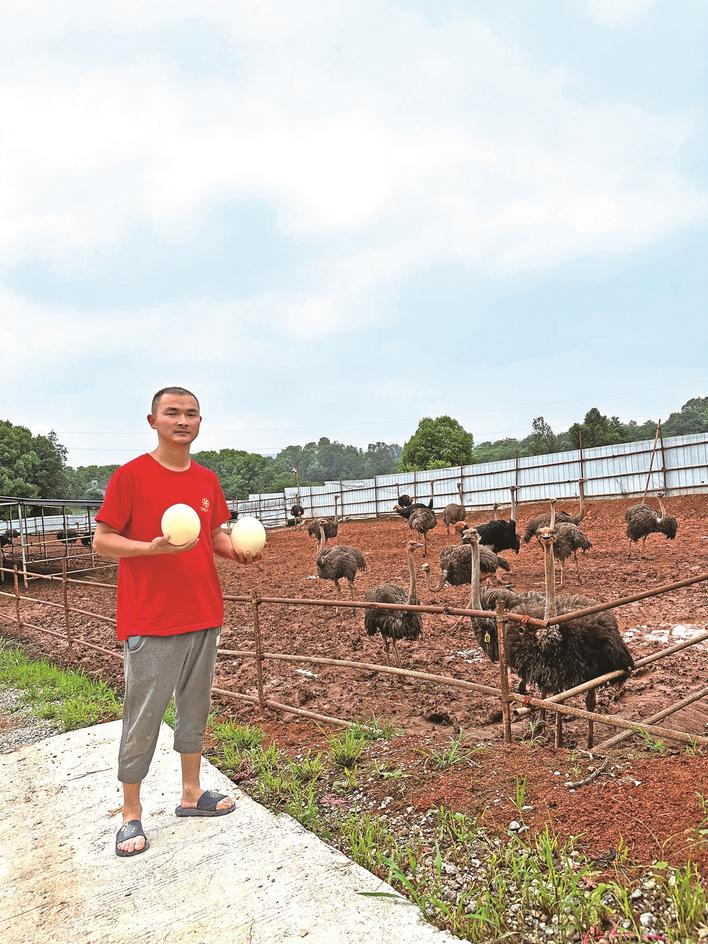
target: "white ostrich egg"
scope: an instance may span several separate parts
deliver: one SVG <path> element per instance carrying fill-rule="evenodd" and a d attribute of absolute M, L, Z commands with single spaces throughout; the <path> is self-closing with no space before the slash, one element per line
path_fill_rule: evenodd
<path fill-rule="evenodd" d="M 254 517 L 247 516 L 237 520 L 230 532 L 231 541 L 235 550 L 251 554 L 256 554 L 262 550 L 266 542 L 266 532 L 264 527 L 258 519 Z"/>
<path fill-rule="evenodd" d="M 198 513 L 190 506 L 182 503 L 177 503 L 167 508 L 162 517 L 161 524 L 163 535 L 168 536 L 170 544 L 177 545 L 182 545 L 194 540 L 199 536 L 201 524 Z"/>

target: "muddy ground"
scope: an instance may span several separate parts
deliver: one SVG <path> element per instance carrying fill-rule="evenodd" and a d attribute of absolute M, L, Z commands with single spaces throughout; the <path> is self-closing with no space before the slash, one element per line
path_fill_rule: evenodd
<path fill-rule="evenodd" d="M 509 813 L 507 800 L 518 773 L 528 775 L 536 825 L 548 820 L 566 834 L 586 833 L 588 845 L 598 854 L 616 846 L 620 834 L 639 859 L 661 858 L 670 852 L 678 862 L 689 854 L 684 837 L 700 823 L 702 809 L 697 794 L 708 793 L 707 757 L 670 745 L 644 745 L 635 738 L 615 754 L 605 774 L 574 793 L 564 783 L 575 778 L 586 734 L 584 721 L 566 721 L 566 750 L 560 752 L 534 742 L 518 748 L 501 748 L 496 699 L 439 684 L 380 676 L 370 671 L 311 665 L 295 665 L 269 660 L 264 665 L 266 698 L 328 715 L 364 719 L 374 715 L 394 720 L 406 733 L 387 745 L 396 760 L 419 773 L 401 780 L 398 805 L 420 809 L 444 802 L 461 809 L 484 809 L 493 821 L 495 806 Z M 582 587 L 578 584 L 572 564 L 566 566 L 566 588 L 604 602 L 708 571 L 708 496 L 694 495 L 671 498 L 667 510 L 680 521 L 675 541 L 654 534 L 647 540 L 647 559 L 628 559 L 623 512 L 633 501 L 593 502 L 582 526 L 594 545 L 581 559 Z M 264 651 L 307 654 L 371 662 L 383 662 L 381 639 L 364 634 L 362 611 L 263 604 L 260 619 Z M 217 562 L 225 593 L 335 599 L 334 586 L 315 577 L 315 541 L 302 529 L 290 528 L 270 533 L 263 561 L 248 568 Z M 708 683 L 708 644 L 704 642 L 635 673 L 623 687 L 600 691 L 597 709 L 640 720 Z M 616 611 L 622 633 L 635 659 L 708 629 L 708 584 L 704 583 L 625 606 Z M 400 646 L 405 667 L 498 685 L 498 670 L 481 653 L 465 619 L 426 614 L 421 639 Z M 367 572 L 357 577 L 357 594 L 383 581 L 395 580 L 407 587 L 405 544 L 411 535 L 405 520 L 341 522 L 336 541 L 361 548 L 367 560 Z M 241 720 L 261 724 L 280 745 L 297 752 L 322 743 L 322 729 L 294 716 L 265 715 L 243 703 L 222 699 L 216 706 Z M 457 769 L 433 773 L 419 766 L 419 747 L 442 745 L 462 730 L 471 741 L 490 745 L 478 777 Z M 540 589 L 543 585 L 542 551 L 535 543 L 522 546 L 519 556 L 506 551 L 514 589 Z M 250 606 L 227 601 L 221 645 L 225 648 L 254 649 Z M 256 679 L 252 660 L 223 656 L 217 666 L 216 686 L 255 695 Z M 695 734 L 708 735 L 708 700 L 704 699 L 663 721 L 664 725 Z M 89 586 L 70 587 L 71 605 L 109 615 L 114 613 L 114 592 Z M 115 649 L 113 628 L 90 618 L 71 614 L 75 634 Z M 31 622 L 63 633 L 63 610 L 22 602 L 23 617 Z M 84 667 L 122 685 L 121 663 L 86 649 L 79 658 Z M 420 550 L 417 559 L 420 601 L 467 606 L 468 588 L 448 588 L 433 597 L 422 583 Z M 36 650 L 65 662 L 65 645 L 30 628 L 20 634 Z M 437 575 L 439 549 L 457 539 L 440 523 L 429 535 L 431 572 Z M 61 602 L 61 587 L 38 581 L 31 584 L 28 595 Z M 530 505 L 519 507 L 519 534 L 527 520 L 547 507 Z M 514 737 L 529 739 L 528 721 L 514 722 Z M 0 613 L 14 615 L 14 602 L 3 596 Z M 596 725 L 596 742 L 615 732 Z M 97 579 L 113 582 L 114 572 L 103 569 Z M 471 523 L 486 521 L 489 514 L 470 514 Z M 702 853 L 692 846 L 690 856 L 700 861 Z M 574 502 L 562 506 L 576 514 Z M 4 621 L 3 632 L 16 632 Z"/>

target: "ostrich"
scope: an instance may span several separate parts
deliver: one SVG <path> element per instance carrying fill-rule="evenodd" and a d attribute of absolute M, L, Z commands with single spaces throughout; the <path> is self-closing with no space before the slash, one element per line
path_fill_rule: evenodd
<path fill-rule="evenodd" d="M 467 529 L 464 533 L 464 543 L 443 548 L 440 553 L 440 580 L 437 586 L 432 587 L 429 582 L 430 565 L 426 562 L 422 566 L 426 587 L 430 592 L 435 593 L 443 589 L 446 583 L 457 587 L 471 582 L 472 565 L 471 540 L 467 537 L 471 532 Z M 480 560 L 479 564 L 481 573 L 487 576 L 495 575 L 498 568 L 509 571 L 510 567 L 507 561 L 497 555 L 487 547 L 481 546 L 478 551 Z M 497 577 L 497 583 L 503 582 Z"/>
<path fill-rule="evenodd" d="M 631 507 L 625 513 L 625 519 L 627 523 L 626 533 L 629 540 L 628 560 L 631 558 L 632 544 L 642 539 L 642 551 L 640 557 L 644 556 L 646 539 L 650 533 L 660 532 L 665 534 L 667 540 L 675 538 L 678 528 L 678 522 L 674 517 L 666 515 L 665 509 L 662 500 L 664 493 L 659 493 L 657 497 L 660 507 L 660 516 L 648 506 L 643 504 Z"/>
<path fill-rule="evenodd" d="M 382 637 L 386 662 L 390 665 L 389 644 L 392 644 L 396 662 L 400 666 L 400 659 L 396 645 L 396 639 L 407 639 L 414 640 L 419 637 L 422 629 L 422 614 L 414 611 L 406 611 L 375 609 L 366 609 L 364 623 L 367 635 L 374 636 L 378 630 Z M 414 551 L 422 546 L 419 542 L 409 541 L 407 545 L 407 555 L 409 574 L 409 584 L 408 593 L 397 583 L 383 583 L 366 592 L 365 599 L 367 602 L 418 605 L 414 561 Z"/>
<path fill-rule="evenodd" d="M 578 526 L 587 513 L 584 494 L 584 479 L 580 478 L 579 483 L 579 511 L 577 516 L 573 516 L 563 511 L 557 512 L 555 517 L 556 523 L 567 522 Z M 539 528 L 544 527 L 548 527 L 550 522 L 550 514 L 546 513 L 538 516 L 530 520 L 527 525 L 524 535 L 524 543 L 529 543 L 536 534 Z"/>
<path fill-rule="evenodd" d="M 320 524 L 320 534 L 318 552 L 316 559 L 318 575 L 321 579 L 334 581 L 338 598 L 342 596 L 339 580 L 346 579 L 349 584 L 351 599 L 355 600 L 354 581 L 358 571 L 366 571 L 366 565 L 363 555 L 357 548 L 341 545 L 337 545 L 326 551 L 326 539 L 324 526 Z"/>
<path fill-rule="evenodd" d="M 564 565 L 568 558 L 572 555 L 575 561 L 578 582 L 582 584 L 577 553 L 580 549 L 584 553 L 593 546 L 589 539 L 576 524 L 563 521 L 555 527 L 554 534 L 553 550 L 554 560 L 560 564 L 560 580 L 559 589 L 563 589 L 564 581 Z M 556 499 L 550 499 L 551 513 L 549 517 L 550 522 L 555 522 L 555 505 Z M 538 531 L 536 535 L 540 545 L 541 541 Z"/>
<path fill-rule="evenodd" d="M 77 542 L 79 538 L 79 534 L 77 530 L 73 529 L 67 529 L 65 532 L 64 530 L 56 532 L 56 536 L 59 541 L 66 545 Z"/>
<path fill-rule="evenodd" d="M 428 532 L 437 526 L 437 519 L 435 513 L 429 508 L 415 508 L 408 518 L 408 525 L 411 530 L 419 533 L 423 538 L 424 556 L 427 557 L 427 536 Z"/>
<path fill-rule="evenodd" d="M 398 503 L 394 506 L 393 510 L 397 512 L 400 516 L 407 520 L 414 511 L 420 509 L 425 509 L 432 510 L 433 506 L 433 498 L 431 498 L 428 504 L 417 502 L 406 505 L 402 505 Z"/>
<path fill-rule="evenodd" d="M 307 531 L 308 535 L 319 539 L 320 524 L 323 526 L 326 539 L 330 539 L 336 537 L 338 530 L 338 508 L 339 496 L 335 494 L 334 499 L 335 511 L 334 518 L 322 517 L 314 519 L 309 525 Z"/>
<path fill-rule="evenodd" d="M 80 540 L 81 544 L 85 547 L 89 547 L 91 544 L 92 538 L 91 540 L 91 535 L 87 534 L 83 534 L 85 535 L 81 535 Z"/>
<path fill-rule="evenodd" d="M 293 518 L 297 527 L 301 527 L 303 522 L 304 510 L 301 504 L 301 500 L 298 493 L 295 497 L 295 501 L 290 510 L 291 515 Z"/>
<path fill-rule="evenodd" d="M 527 682 L 540 688 L 543 697 L 564 691 L 604 674 L 617 670 L 628 672 L 634 667 L 633 659 L 621 636 L 615 616 L 608 610 L 560 624 L 529 630 L 509 621 L 503 626 L 509 667 L 520 677 L 519 691 L 525 694 Z M 553 528 L 541 528 L 540 536 L 543 543 L 546 595 L 536 592 L 515 593 L 499 589 L 479 591 L 479 577 L 474 575 L 470 608 L 492 610 L 500 598 L 506 607 L 516 613 L 544 619 L 594 605 L 596 601 L 580 595 L 563 595 L 556 598 L 554 582 Z M 489 620 L 480 627 L 473 628 L 483 650 L 494 662 L 498 657 L 496 622 Z M 586 692 L 585 702 L 588 711 L 594 711 L 596 700 L 596 689 Z M 562 718 L 558 713 L 556 725 L 556 747 L 562 743 Z M 593 747 L 593 724 L 590 720 L 588 728 L 588 746 Z"/>
<path fill-rule="evenodd" d="M 578 583 L 582 583 L 577 553 L 580 549 L 584 553 L 592 547 L 592 543 L 578 526 L 567 522 L 562 522 L 555 528 L 553 548 L 554 558 L 560 563 L 560 580 L 559 589 L 563 589 L 564 581 L 564 562 L 572 555 L 575 561 Z"/>
<path fill-rule="evenodd" d="M 493 503 L 492 513 L 493 511 L 492 520 L 496 521 L 500 520 L 499 509 L 498 511 L 499 507 L 498 503 Z"/>
<path fill-rule="evenodd" d="M 465 515 L 463 482 L 458 482 L 457 488 L 460 498 L 460 504 L 451 503 L 446 506 L 441 516 L 446 528 L 446 533 L 449 534 L 449 525 L 465 521 L 466 513 Z"/>
<path fill-rule="evenodd" d="M 511 486 L 511 514 L 509 522 L 503 519 L 491 520 L 486 523 L 476 527 L 482 545 L 490 547 L 497 554 L 503 550 L 509 549 L 518 554 L 520 549 L 520 544 L 516 529 L 516 486 Z"/>
<path fill-rule="evenodd" d="M 404 493 L 398 496 L 397 503 L 400 507 L 409 507 L 412 503 L 412 499 L 409 495 Z"/>

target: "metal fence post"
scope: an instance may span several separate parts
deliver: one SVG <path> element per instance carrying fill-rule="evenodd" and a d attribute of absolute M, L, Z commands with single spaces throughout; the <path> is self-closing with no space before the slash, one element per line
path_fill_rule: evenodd
<path fill-rule="evenodd" d="M 668 492 L 666 460 L 665 449 L 661 424 L 659 420 L 658 427 L 662 460 L 663 488 L 665 494 Z"/>

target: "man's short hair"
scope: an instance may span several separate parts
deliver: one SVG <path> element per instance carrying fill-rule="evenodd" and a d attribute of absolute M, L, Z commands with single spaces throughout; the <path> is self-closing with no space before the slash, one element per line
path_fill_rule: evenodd
<path fill-rule="evenodd" d="M 192 396 L 197 403 L 198 408 L 200 408 L 198 398 L 190 391 L 185 388 L 178 386 L 171 386 L 160 389 L 153 397 L 151 407 L 151 415 L 155 415 L 161 397 L 166 394 L 185 395 Z"/>

